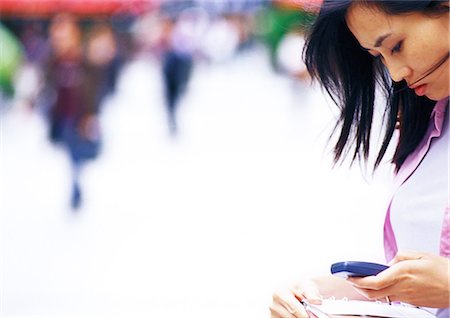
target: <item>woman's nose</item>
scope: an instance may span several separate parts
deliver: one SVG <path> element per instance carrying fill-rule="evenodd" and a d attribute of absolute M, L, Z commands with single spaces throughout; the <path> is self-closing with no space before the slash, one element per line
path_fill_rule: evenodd
<path fill-rule="evenodd" d="M 393 81 L 398 82 L 409 78 L 412 72 L 411 68 L 405 65 L 400 65 L 393 63 L 394 64 L 387 65 L 390 75 Z"/>

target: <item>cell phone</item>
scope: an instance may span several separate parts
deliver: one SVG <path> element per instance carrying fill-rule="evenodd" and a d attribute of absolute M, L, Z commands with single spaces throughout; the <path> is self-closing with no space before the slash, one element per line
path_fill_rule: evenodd
<path fill-rule="evenodd" d="M 353 261 L 347 261 L 345 262 L 340 262 L 332 264 L 331 269 L 331 273 L 336 276 L 344 278 L 351 277 L 363 277 L 375 275 L 390 267 L 388 266 L 376 263 L 365 262 Z"/>

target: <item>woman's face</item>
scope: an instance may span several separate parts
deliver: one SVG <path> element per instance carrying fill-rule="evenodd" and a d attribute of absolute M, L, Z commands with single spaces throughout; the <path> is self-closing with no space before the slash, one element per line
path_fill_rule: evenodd
<path fill-rule="evenodd" d="M 405 80 L 410 88 L 414 90 L 419 97 L 424 95 L 433 100 L 438 100 L 449 96 L 450 91 L 449 84 L 449 26 L 448 13 L 438 17 L 433 17 L 418 13 L 414 13 L 402 15 L 389 15 L 375 8 L 358 5 L 352 5 L 349 10 L 346 17 L 347 25 L 362 47 L 375 57 L 380 58 L 387 68 L 393 80 L 398 81 Z M 439 63 L 442 63 L 438 68 Z"/>

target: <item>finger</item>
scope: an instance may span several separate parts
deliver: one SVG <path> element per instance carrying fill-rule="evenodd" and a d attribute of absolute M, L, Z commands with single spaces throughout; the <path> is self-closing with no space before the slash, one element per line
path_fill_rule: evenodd
<path fill-rule="evenodd" d="M 355 290 L 362 295 L 368 299 L 373 301 L 377 300 L 384 301 L 388 301 L 390 302 L 399 300 L 397 296 L 393 294 L 394 291 L 390 288 L 385 289 L 381 290 L 372 290 L 356 288 L 355 286 Z"/>
<path fill-rule="evenodd" d="M 289 309 L 279 304 L 273 304 L 269 307 L 271 315 L 271 318 L 308 318 L 308 314 L 306 312 L 303 308 Z"/>
<path fill-rule="evenodd" d="M 366 289 L 377 290 L 381 288 L 380 285 L 380 280 L 381 279 L 376 276 L 370 276 L 366 277 L 351 277 L 347 278 L 347 280 L 353 287 L 361 289 Z"/>
<path fill-rule="evenodd" d="M 270 314 L 270 318 L 281 318 L 281 317 L 277 311 L 272 307 L 272 304 L 269 308 Z"/>
<path fill-rule="evenodd" d="M 322 300 L 319 290 L 317 287 L 317 285 L 312 282 L 308 281 L 309 282 L 305 282 L 301 285 L 301 289 L 299 288 L 292 288 L 291 290 L 295 297 L 299 300 L 305 299 L 309 301 L 310 303 L 315 304 L 321 304 Z"/>
<path fill-rule="evenodd" d="M 288 318 L 286 317 L 292 318 L 293 316 L 289 313 L 286 310 L 286 309 L 278 304 L 273 304 L 269 307 L 270 313 L 270 317 L 273 318 Z"/>
<path fill-rule="evenodd" d="M 402 266 L 392 266 L 376 275 L 377 276 L 357 277 L 350 277 L 346 280 L 355 287 L 364 289 L 379 290 L 387 288 L 395 284 L 399 281 L 402 268 Z"/>
<path fill-rule="evenodd" d="M 295 318 L 308 318 L 309 316 L 306 311 L 303 307 L 299 308 L 298 308 L 291 313 Z"/>
<path fill-rule="evenodd" d="M 395 256 L 389 263 L 388 265 L 391 266 L 402 261 L 409 260 L 415 260 L 423 258 L 424 254 L 425 253 L 421 253 L 413 251 L 399 251 Z"/>
<path fill-rule="evenodd" d="M 299 301 L 292 292 L 291 290 L 286 290 L 288 291 L 283 291 L 273 294 L 273 302 L 274 308 L 278 310 L 282 315 L 289 317 L 307 317 L 306 313 L 303 307 Z"/>

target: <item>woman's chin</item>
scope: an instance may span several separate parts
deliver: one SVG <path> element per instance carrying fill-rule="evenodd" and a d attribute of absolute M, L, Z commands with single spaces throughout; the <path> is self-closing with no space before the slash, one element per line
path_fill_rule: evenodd
<path fill-rule="evenodd" d="M 428 92 L 424 95 L 429 99 L 434 101 L 438 101 L 447 97 L 450 96 L 450 92 L 448 91 L 440 93 L 434 92 Z"/>

